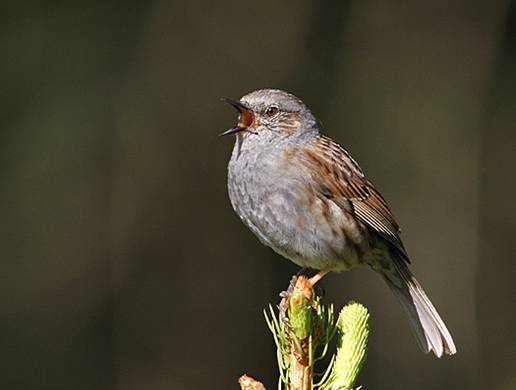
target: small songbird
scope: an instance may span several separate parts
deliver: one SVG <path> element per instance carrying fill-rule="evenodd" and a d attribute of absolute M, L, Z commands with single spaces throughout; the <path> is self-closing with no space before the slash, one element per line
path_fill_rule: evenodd
<path fill-rule="evenodd" d="M 277 89 L 264 89 L 249 93 L 238 100 L 224 99 L 239 111 L 238 125 L 221 135 L 236 134 L 236 140 L 228 168 L 228 192 L 234 210 L 261 242 L 299 266 L 320 270 L 311 280 L 313 284 L 330 271 L 347 271 L 360 264 L 366 264 L 381 275 L 406 311 L 421 349 L 426 353 L 432 351 L 437 356 L 456 354 L 456 348 L 449 332 L 436 310 L 418 282 L 408 268 L 409 259 L 400 237 L 400 230 L 385 200 L 366 177 L 352 156 L 334 141 L 320 133 L 316 119 L 304 103 L 293 95 Z"/>

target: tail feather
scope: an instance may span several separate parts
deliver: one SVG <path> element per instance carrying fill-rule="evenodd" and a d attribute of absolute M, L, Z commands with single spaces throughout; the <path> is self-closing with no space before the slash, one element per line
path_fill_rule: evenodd
<path fill-rule="evenodd" d="M 456 348 L 452 338 L 447 328 L 421 286 L 412 274 L 403 260 L 395 258 L 394 261 L 396 271 L 402 283 L 397 283 L 384 274 L 384 278 L 390 288 L 394 293 L 407 313 L 411 324 L 421 349 L 426 353 L 432 351 L 437 357 L 441 357 L 443 353 L 451 355 L 456 353 Z"/>

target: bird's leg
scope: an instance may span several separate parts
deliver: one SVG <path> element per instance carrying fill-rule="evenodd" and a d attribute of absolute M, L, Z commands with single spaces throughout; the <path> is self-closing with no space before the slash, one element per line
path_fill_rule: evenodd
<path fill-rule="evenodd" d="M 311 283 L 312 287 L 319 281 L 328 273 L 329 273 L 329 270 L 320 270 L 317 274 L 310 278 L 309 281 Z"/>

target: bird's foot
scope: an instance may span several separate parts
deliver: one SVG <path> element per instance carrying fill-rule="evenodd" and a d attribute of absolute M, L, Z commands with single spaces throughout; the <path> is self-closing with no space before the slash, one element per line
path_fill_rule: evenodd
<path fill-rule="evenodd" d="M 296 283 L 301 271 L 306 270 L 303 268 L 295 275 L 291 279 L 287 290 L 283 291 L 278 295 L 282 298 L 279 305 L 279 313 L 280 319 L 284 325 L 289 326 L 288 313 L 287 315 L 288 310 L 289 300 L 294 290 Z"/>
<path fill-rule="evenodd" d="M 328 270 L 322 270 L 310 278 L 306 275 L 310 268 L 302 268 L 298 273 L 291 278 L 288 289 L 280 293 L 281 300 L 279 306 L 279 316 L 281 321 L 285 326 L 290 327 L 288 316 L 289 301 L 294 292 L 299 279 L 301 278 L 305 280 L 301 281 L 301 286 L 304 286 L 304 290 L 308 291 L 315 290 L 315 294 L 318 296 L 324 296 L 324 289 L 319 285 L 316 286 L 317 282 L 329 272 Z"/>
<path fill-rule="evenodd" d="M 307 267 L 302 267 L 304 268 L 299 269 L 295 276 L 297 277 L 302 276 L 307 276 L 307 278 L 310 274 L 311 268 Z M 292 285 L 292 281 L 291 279 L 291 283 Z"/>

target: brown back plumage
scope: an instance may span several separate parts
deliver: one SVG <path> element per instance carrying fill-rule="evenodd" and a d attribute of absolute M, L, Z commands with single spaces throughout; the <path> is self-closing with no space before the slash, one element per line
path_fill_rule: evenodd
<path fill-rule="evenodd" d="M 357 219 L 384 238 L 399 251 L 403 258 L 408 262 L 408 256 L 399 235 L 400 229 L 383 197 L 366 178 L 359 165 L 346 150 L 329 138 L 321 135 L 303 150 L 303 158 L 306 164 L 311 165 L 314 172 L 324 172 L 328 174 L 317 177 L 318 191 L 326 197 L 334 200 L 338 204 L 339 198 L 349 202 Z"/>
<path fill-rule="evenodd" d="M 345 203 L 346 209 L 354 213 L 354 216 L 372 231 L 385 240 L 391 248 L 386 256 L 390 258 L 389 266 L 384 269 L 373 267 L 382 274 L 383 278 L 400 302 L 407 314 L 421 349 L 425 352 L 433 351 L 436 356 L 441 357 L 443 353 L 450 354 L 456 353 L 456 348 L 449 332 L 433 305 L 420 285 L 408 268 L 409 259 L 400 237 L 400 229 L 383 197 L 366 178 L 359 165 L 344 149 L 329 138 L 321 135 L 314 140 L 302 150 L 301 160 L 315 173 L 323 171 L 323 175 L 314 174 L 314 180 L 317 185 L 316 191 L 320 194 L 338 204 Z"/>

